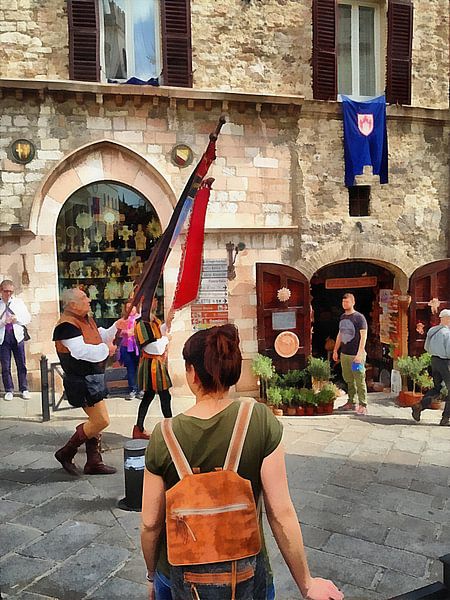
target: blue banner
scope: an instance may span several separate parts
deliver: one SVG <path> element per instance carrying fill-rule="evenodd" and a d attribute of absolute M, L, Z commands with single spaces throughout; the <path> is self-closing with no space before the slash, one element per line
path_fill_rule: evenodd
<path fill-rule="evenodd" d="M 385 95 L 366 101 L 354 101 L 346 96 L 342 96 L 344 136 L 345 184 L 348 188 L 355 185 L 355 175 L 362 175 L 364 166 L 372 166 L 374 175 L 379 175 L 381 184 L 388 183 L 388 149 L 386 119 L 386 106 Z"/>

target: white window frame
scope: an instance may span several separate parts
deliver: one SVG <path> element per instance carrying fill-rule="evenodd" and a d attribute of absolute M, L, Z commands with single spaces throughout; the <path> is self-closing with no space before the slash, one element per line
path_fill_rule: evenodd
<path fill-rule="evenodd" d="M 135 59 L 133 39 L 133 33 L 132 12 L 133 0 L 125 0 L 126 6 L 126 40 L 127 62 L 127 79 L 116 79 L 120 82 L 124 82 L 131 77 L 135 76 Z M 155 65 L 157 76 L 160 80 L 162 69 L 162 52 L 160 2 L 155 2 L 155 41 L 156 61 Z M 99 37 L 100 76 L 102 82 L 107 82 L 107 77 L 105 71 L 104 31 L 104 23 L 103 0 L 98 0 L 99 28 L 100 26 Z"/>
<path fill-rule="evenodd" d="M 380 51 L 381 45 L 381 8 L 379 3 L 361 0 L 339 0 L 337 5 L 347 5 L 351 6 L 351 46 L 352 68 L 352 93 L 349 97 L 355 100 L 363 101 L 379 95 L 382 93 L 381 83 L 382 79 L 382 64 Z M 358 10 L 360 6 L 366 6 L 374 9 L 374 44 L 375 66 L 375 92 L 373 96 L 367 96 L 359 94 L 360 87 L 359 68 L 359 18 Z M 342 95 L 338 92 L 338 100 L 342 102 Z"/>

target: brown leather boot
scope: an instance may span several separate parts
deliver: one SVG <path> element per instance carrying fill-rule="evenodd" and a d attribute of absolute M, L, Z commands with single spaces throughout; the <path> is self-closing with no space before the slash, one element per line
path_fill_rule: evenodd
<path fill-rule="evenodd" d="M 134 439 L 138 439 L 149 440 L 150 438 L 150 434 L 143 428 L 141 429 L 138 425 L 134 425 L 132 433 L 132 438 Z"/>
<path fill-rule="evenodd" d="M 116 473 L 116 468 L 103 464 L 102 457 L 100 451 L 100 435 L 97 439 L 96 437 L 86 440 L 85 446 L 86 448 L 87 461 L 84 468 L 84 473 L 90 475 L 99 474 L 103 474 L 103 475 Z"/>
<path fill-rule="evenodd" d="M 79 446 L 86 442 L 87 438 L 84 432 L 83 424 L 79 424 L 76 428 L 75 434 L 71 437 L 64 447 L 60 448 L 55 454 L 55 458 L 59 461 L 64 469 L 72 476 L 78 476 L 81 474 L 72 460 L 77 452 Z"/>

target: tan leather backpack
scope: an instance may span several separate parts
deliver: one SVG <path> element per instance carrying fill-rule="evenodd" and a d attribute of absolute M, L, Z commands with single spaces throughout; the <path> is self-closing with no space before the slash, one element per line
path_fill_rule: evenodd
<path fill-rule="evenodd" d="M 252 414 L 253 402 L 243 401 L 240 405 L 224 465 L 212 472 L 194 474 L 173 432 L 171 419 L 165 419 L 162 423 L 162 434 L 181 481 L 166 492 L 166 525 L 168 558 L 171 568 L 172 595 L 174 599 L 190 597 L 203 600 L 209 598 L 252 598 L 247 592 L 239 593 L 239 584 L 249 589 L 255 568 L 255 558 L 262 547 L 256 506 L 250 481 L 241 477 L 237 472 L 244 442 Z M 183 595 L 189 590 L 189 596 Z M 176 590 L 178 584 L 179 597 Z"/>

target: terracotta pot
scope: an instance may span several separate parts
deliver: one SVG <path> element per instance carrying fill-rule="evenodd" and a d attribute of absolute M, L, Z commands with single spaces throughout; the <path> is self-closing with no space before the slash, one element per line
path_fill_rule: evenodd
<path fill-rule="evenodd" d="M 305 406 L 305 415 L 308 416 L 313 416 L 314 412 L 314 406 L 308 405 L 309 406 Z"/>
<path fill-rule="evenodd" d="M 443 410 L 444 406 L 445 403 L 439 400 L 436 400 L 432 401 L 429 408 L 435 410 Z"/>
<path fill-rule="evenodd" d="M 324 413 L 324 409 L 323 405 L 319 405 L 316 407 L 317 413 L 318 414 L 322 414 Z"/>
<path fill-rule="evenodd" d="M 273 407 L 272 410 L 274 415 L 277 416 L 283 416 L 283 410 L 281 408 L 277 408 Z"/>
<path fill-rule="evenodd" d="M 422 398 L 424 394 L 409 392 L 411 391 L 401 391 L 398 396 L 397 399 L 398 404 L 403 407 L 410 407 L 418 403 Z"/>
<path fill-rule="evenodd" d="M 333 412 L 334 407 L 334 403 L 332 402 L 325 405 L 324 406 L 324 414 L 332 414 Z"/>
<path fill-rule="evenodd" d="M 299 416 L 304 416 L 305 414 L 305 408 L 302 406 L 297 406 L 296 409 L 296 415 Z"/>
<path fill-rule="evenodd" d="M 286 410 L 286 414 L 289 416 L 295 416 L 296 414 L 296 407 L 292 406 L 288 406 Z"/>

